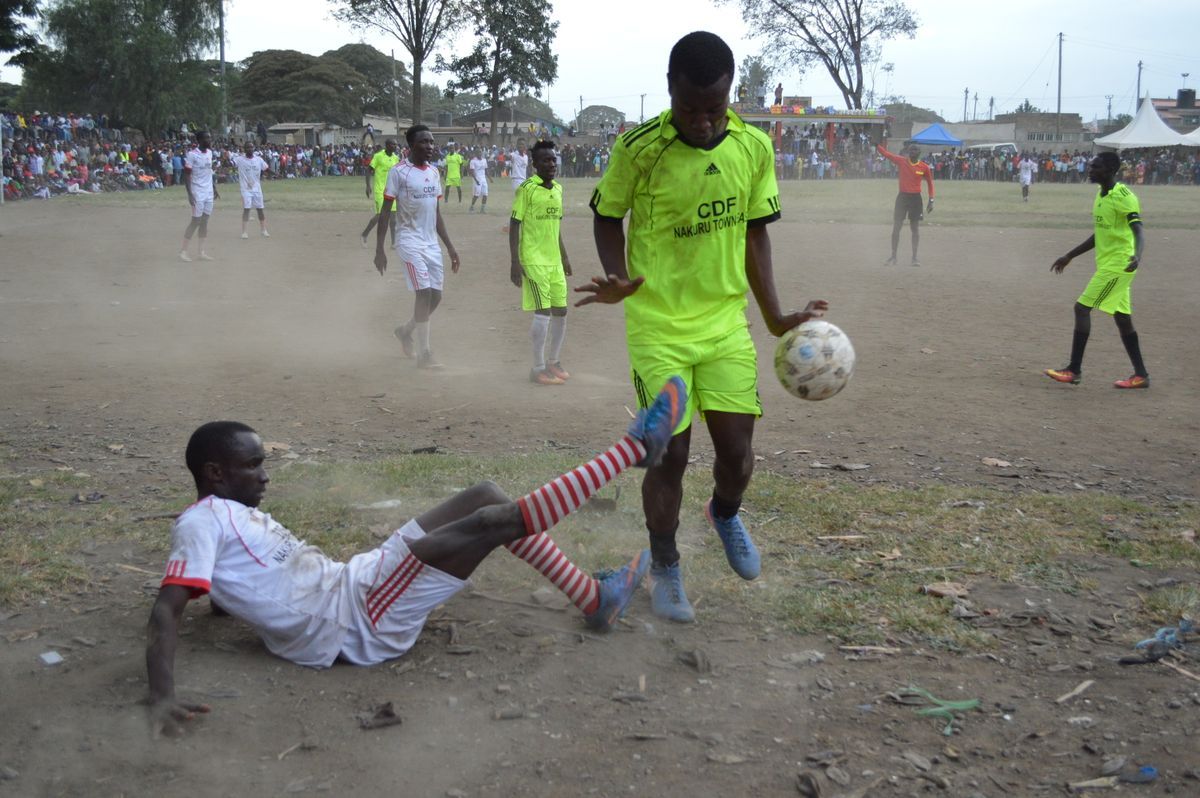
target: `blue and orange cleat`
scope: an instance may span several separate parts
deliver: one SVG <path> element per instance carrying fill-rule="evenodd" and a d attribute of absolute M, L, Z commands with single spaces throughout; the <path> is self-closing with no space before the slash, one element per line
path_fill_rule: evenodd
<path fill-rule="evenodd" d="M 735 572 L 743 579 L 752 580 L 758 577 L 761 571 L 761 560 L 760 555 L 745 526 L 737 514 L 728 519 L 720 519 L 713 515 L 711 498 L 705 505 L 704 509 L 707 519 L 717 533 L 723 545 L 728 563 Z"/>
<path fill-rule="evenodd" d="M 647 452 L 646 456 L 636 464 L 640 467 L 652 467 L 660 462 L 686 410 L 688 402 L 688 398 L 686 385 L 681 377 L 675 376 L 668 380 L 653 402 L 648 408 L 640 409 L 628 429 L 628 434 L 642 442 Z"/>
<path fill-rule="evenodd" d="M 1148 389 L 1150 386 L 1150 381 L 1148 376 L 1135 375 L 1125 379 L 1118 380 L 1113 383 L 1113 387 L 1119 389 Z"/>
<path fill-rule="evenodd" d="M 599 589 L 599 604 L 593 612 L 584 615 L 584 620 L 588 627 L 601 631 L 608 630 L 624 613 L 636 589 L 644 577 L 650 564 L 651 558 L 649 550 L 643 550 L 624 566 L 614 571 L 599 572 L 595 574 Z"/>
<path fill-rule="evenodd" d="M 1082 378 L 1081 374 L 1065 367 L 1061 369 L 1045 369 L 1044 374 L 1054 380 L 1060 382 L 1076 385 L 1080 383 Z"/>
<path fill-rule="evenodd" d="M 650 587 L 652 612 L 657 616 L 676 623 L 692 623 L 695 619 L 695 612 L 687 597 L 684 589 L 680 565 L 678 561 L 669 566 L 655 565 L 651 567 L 651 582 Z"/>

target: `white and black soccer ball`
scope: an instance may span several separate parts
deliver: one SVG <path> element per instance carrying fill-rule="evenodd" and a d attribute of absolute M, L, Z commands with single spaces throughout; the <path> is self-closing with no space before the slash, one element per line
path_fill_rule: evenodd
<path fill-rule="evenodd" d="M 793 395 L 806 400 L 823 400 L 838 394 L 849 381 L 853 373 L 856 359 L 854 349 L 847 335 L 837 326 L 822 320 L 810 320 L 790 330 L 780 338 L 775 353 L 775 370 L 782 386 Z"/>

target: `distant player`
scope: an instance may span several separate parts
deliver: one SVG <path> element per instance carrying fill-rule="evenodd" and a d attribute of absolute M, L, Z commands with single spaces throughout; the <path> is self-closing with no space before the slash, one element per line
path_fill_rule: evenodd
<path fill-rule="evenodd" d="M 187 249 L 194 233 L 199 232 L 198 258 L 203 261 L 214 260 L 205 249 L 208 221 L 213 211 L 214 200 L 219 198 L 213 164 L 213 153 L 210 147 L 210 138 L 207 131 L 199 131 L 196 135 L 196 146 L 187 153 L 184 160 L 183 179 L 191 209 L 191 220 L 185 231 L 179 258 L 186 263 L 192 261 Z"/>
<path fill-rule="evenodd" d="M 632 381 L 640 406 L 647 406 L 673 375 L 680 375 L 687 386 L 687 407 L 661 465 L 648 469 L 641 490 L 652 555 L 651 608 L 656 615 L 677 622 L 693 622 L 695 613 L 686 595 L 676 541 L 694 414 L 699 409 L 711 435 L 715 456 L 713 494 L 703 509 L 723 545 L 729 566 L 745 580 L 757 578 L 761 558 L 738 512 L 754 469 L 753 430 L 761 409 L 757 389 L 757 358 L 745 311 L 748 291 L 754 295 L 768 331 L 777 336 L 811 318 L 820 317 L 828 304 L 818 299 L 799 312 L 781 310 L 775 287 L 768 224 L 781 217 L 772 143 L 765 133 L 745 123 L 727 107 L 735 67 L 730 47 L 714 33 L 694 32 L 680 39 L 671 51 L 667 76 L 671 109 L 618 137 L 607 170 L 592 195 L 594 237 L 604 275 L 575 290 L 590 294 L 578 304 L 623 302 Z M 629 215 L 628 237 L 622 224 Z"/>
<path fill-rule="evenodd" d="M 526 146 L 526 140 L 518 137 L 516 150 L 509 154 L 509 170 L 513 191 L 517 191 L 527 178 L 530 159 Z"/>
<path fill-rule="evenodd" d="M 477 149 L 468 164 L 474 183 L 472 201 L 467 213 L 474 213 L 476 201 L 481 200 L 479 213 L 486 213 L 486 208 L 489 191 L 487 172 L 488 168 L 488 163 L 481 150 Z"/>
<path fill-rule="evenodd" d="M 261 176 L 263 172 L 269 172 L 269 168 L 265 161 L 255 152 L 255 145 L 249 141 L 245 144 L 244 155 L 233 155 L 233 162 L 238 172 L 243 205 L 241 239 L 248 239 L 248 234 L 246 229 L 252 207 L 256 211 L 262 237 L 270 237 L 265 219 L 263 196 L 261 184 Z"/>
<path fill-rule="evenodd" d="M 922 179 L 928 184 L 928 202 L 925 212 L 931 213 L 933 209 L 934 187 L 931 167 L 920 159 L 920 148 L 915 144 L 909 143 L 905 149 L 906 157 L 893 154 L 883 144 L 877 145 L 877 152 L 897 166 L 899 182 L 899 192 L 895 201 L 891 239 L 891 255 L 884 265 L 896 265 L 900 230 L 907 216 L 911 232 L 912 266 L 921 266 L 918 258 L 919 236 L 919 223 L 923 219 L 922 206 Z"/>
<path fill-rule="evenodd" d="M 1023 202 L 1028 202 L 1030 187 L 1038 170 L 1037 161 L 1027 153 L 1024 153 L 1018 166 L 1019 180 L 1022 194 Z"/>
<path fill-rule="evenodd" d="M 540 140 L 532 148 L 532 162 L 537 176 L 525 180 L 517 190 L 510 221 L 509 244 L 511 257 L 510 280 L 522 290 L 522 310 L 534 312 L 530 333 L 533 355 L 530 381 L 539 385 L 561 385 L 571 376 L 561 365 L 560 357 L 566 330 L 567 296 L 566 276 L 573 274 L 561 236 L 560 224 L 563 213 L 562 186 L 554 180 L 558 170 L 554 143 Z M 545 351 L 548 336 L 550 344 L 549 357 Z"/>
<path fill-rule="evenodd" d="M 374 153 L 366 169 L 365 176 L 367 197 L 374 200 L 375 214 L 361 234 L 362 244 L 366 248 L 369 234 L 380 220 L 380 213 L 383 203 L 384 190 L 390 170 L 400 161 L 400 156 L 396 151 L 396 142 L 390 138 L 385 141 L 384 149 Z M 391 239 L 394 246 L 396 239 L 395 222 L 394 218 L 391 222 Z"/>
<path fill-rule="evenodd" d="M 397 231 L 394 247 L 404 266 L 409 289 L 415 293 L 413 317 L 394 331 L 408 357 L 416 354 L 418 368 L 438 368 L 430 347 L 430 317 L 440 303 L 444 284 L 444 273 L 439 238 L 445 245 L 450 258 L 452 271 L 457 274 L 460 267 L 459 256 L 450 240 L 440 213 L 441 186 L 438 171 L 431 162 L 437 147 L 428 126 L 416 125 L 405 131 L 410 155 L 391 169 L 387 177 L 380 214 L 374 262 L 381 276 L 386 272 L 387 262 L 384 247 L 385 225 L 390 219 L 394 204 Z"/>
<path fill-rule="evenodd" d="M 465 160 L 455 144 L 451 143 L 449 147 L 449 151 L 444 160 L 446 190 L 445 195 L 445 202 L 449 203 L 449 188 L 453 187 L 456 191 L 458 202 L 462 203 L 462 193 L 461 189 L 462 177 L 462 170 Z"/>
<path fill-rule="evenodd" d="M 1137 334 L 1132 323 L 1131 289 L 1144 249 L 1144 237 L 1138 198 L 1124 185 L 1115 180 L 1122 165 L 1119 156 L 1112 152 L 1102 152 L 1091 161 L 1089 179 L 1100 186 L 1093 204 L 1094 234 L 1052 264 L 1051 271 L 1061 274 L 1073 258 L 1095 248 L 1096 271 L 1074 306 L 1075 322 L 1070 362 L 1064 368 L 1044 370 L 1046 375 L 1059 382 L 1078 384 L 1082 377 L 1082 360 L 1091 329 L 1091 311 L 1095 308 L 1112 315 L 1135 373 L 1112 384 L 1117 389 L 1141 389 L 1150 387 L 1149 376 L 1143 361 Z"/>

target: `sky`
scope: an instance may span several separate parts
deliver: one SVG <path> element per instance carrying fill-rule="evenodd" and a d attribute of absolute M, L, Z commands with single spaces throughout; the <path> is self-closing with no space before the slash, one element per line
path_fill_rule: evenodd
<path fill-rule="evenodd" d="M 898 95 L 912 104 L 933 110 L 951 122 L 964 120 L 964 88 L 968 95 L 966 118 L 987 119 L 990 99 L 995 113 L 1010 111 L 1026 99 L 1043 110 L 1055 111 L 1058 75 L 1058 33 L 1063 33 L 1062 112 L 1080 114 L 1085 121 L 1106 117 L 1110 94 L 1113 114 L 1134 113 L 1139 61 L 1143 62 L 1140 90 L 1155 97 L 1174 97 L 1180 87 L 1200 88 L 1200 51 L 1195 36 L 1200 27 L 1200 2 L 1193 0 L 1061 0 L 1057 2 L 956 0 L 907 0 L 921 23 L 915 38 L 885 42 L 880 63 L 893 65 L 890 73 L 878 68 L 872 80 L 877 96 Z M 613 105 L 632 121 L 655 114 L 669 103 L 665 77 L 669 49 L 679 37 L 693 30 L 712 30 L 727 40 L 738 60 L 762 53 L 762 44 L 749 35 L 736 2 L 719 4 L 711 0 L 552 0 L 558 31 L 554 47 L 559 59 L 558 79 L 542 95 L 563 120 L 570 120 L 582 105 Z M 350 42 L 366 42 L 407 62 L 407 54 L 397 41 L 377 32 L 356 31 L 331 19 L 329 0 L 226 0 L 227 60 L 238 61 L 259 50 L 288 48 L 318 54 Z M 824 69 L 817 67 L 802 76 L 793 70 L 776 74 L 787 95 L 811 96 L 816 105 L 846 106 Z M 467 33 L 447 42 L 446 54 L 469 50 Z M 19 83 L 21 71 L 3 66 L 0 79 Z M 432 73 L 426 65 L 426 79 L 444 85 L 449 76 Z"/>

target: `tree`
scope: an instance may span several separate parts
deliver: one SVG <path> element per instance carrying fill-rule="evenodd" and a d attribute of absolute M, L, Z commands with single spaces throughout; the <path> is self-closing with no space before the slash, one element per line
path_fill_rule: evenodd
<path fill-rule="evenodd" d="M 754 103 L 765 104 L 765 98 L 772 75 L 772 70 L 765 60 L 760 56 L 752 56 L 745 59 L 740 67 L 741 85 L 745 90 L 745 101 Z M 741 92 L 737 92 L 739 97 L 743 96 Z"/>
<path fill-rule="evenodd" d="M 524 94 L 520 94 L 512 98 L 509 104 L 518 111 L 525 113 L 538 119 L 561 124 L 561 121 L 550 106 L 537 97 Z"/>
<path fill-rule="evenodd" d="M 438 44 L 460 21 L 460 0 L 329 0 L 335 8 L 334 17 L 359 28 L 373 28 L 391 35 L 400 41 L 412 60 L 412 120 L 418 124 L 422 118 L 423 64 L 433 53 Z"/>
<path fill-rule="evenodd" d="M 897 123 L 931 123 L 936 122 L 941 123 L 946 121 L 934 111 L 907 103 L 902 101 L 885 102 L 885 106 L 888 116 L 893 117 Z"/>
<path fill-rule="evenodd" d="M 596 131 L 606 127 L 617 128 L 626 121 L 624 113 L 612 107 L 603 105 L 589 105 L 579 113 L 576 122 L 578 129 L 582 131 Z"/>
<path fill-rule="evenodd" d="M 217 0 L 60 0 L 42 14 L 46 43 L 24 52 L 24 96 L 42 106 L 64 108 L 96 114 L 104 113 L 154 134 L 173 116 L 195 118 L 200 109 L 188 104 L 211 93 L 205 83 L 211 80 L 199 57 L 215 40 Z"/>
<path fill-rule="evenodd" d="M 319 57 L 291 50 L 268 50 L 255 53 L 241 63 L 243 72 L 234 96 L 235 109 L 247 119 L 261 119 L 270 124 L 283 121 L 305 122 L 316 121 L 352 126 L 361 124 L 364 98 L 370 94 L 367 78 L 336 57 Z"/>
<path fill-rule="evenodd" d="M 24 51 L 32 49 L 36 44 L 36 39 L 26 26 L 25 19 L 34 17 L 37 11 L 36 0 L 0 0 L 0 53 Z M 21 57 L 17 56 L 9 62 L 16 64 L 21 63 Z"/>
<path fill-rule="evenodd" d="M 737 3 L 741 8 L 748 27 L 753 34 L 764 41 L 765 49 L 777 66 L 797 68 L 804 71 L 817 64 L 823 66 L 843 95 L 848 108 L 861 109 L 863 105 L 865 67 L 877 59 L 882 42 L 898 37 L 914 38 L 918 25 L 917 16 L 899 0 L 720 0 L 724 3 Z"/>
<path fill-rule="evenodd" d="M 362 112 L 382 116 L 392 116 L 398 104 L 408 110 L 411 103 L 411 85 L 408 81 L 405 67 L 398 61 L 394 63 L 396 80 L 399 85 L 393 86 L 393 58 L 368 45 L 359 43 L 345 45 L 335 50 L 330 50 L 321 55 L 321 59 L 338 59 L 362 75 L 366 80 L 362 97 Z"/>
<path fill-rule="evenodd" d="M 538 89 L 553 82 L 557 76 L 557 57 L 551 50 L 559 23 L 551 21 L 551 8 L 549 0 L 509 0 L 499 3 L 488 0 L 464 0 L 464 14 L 475 22 L 475 46 L 469 54 L 448 63 L 438 56 L 438 71 L 448 71 L 457 76 L 447 86 L 452 90 L 482 90 L 488 95 L 492 107 L 491 134 L 495 134 L 501 103 L 512 94 Z"/>
<path fill-rule="evenodd" d="M 1017 113 L 1042 113 L 1041 109 L 1032 105 L 1027 98 L 1019 105 L 1018 105 L 1014 112 Z"/>

